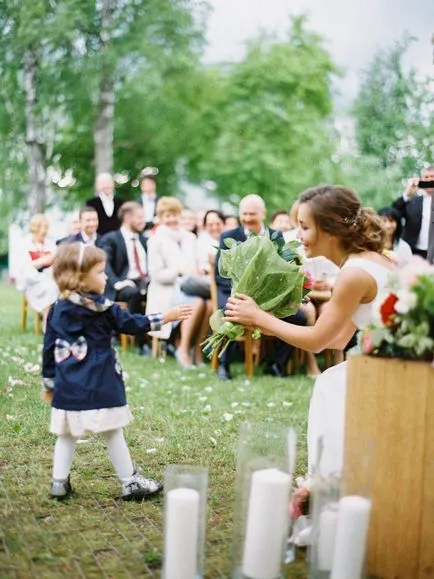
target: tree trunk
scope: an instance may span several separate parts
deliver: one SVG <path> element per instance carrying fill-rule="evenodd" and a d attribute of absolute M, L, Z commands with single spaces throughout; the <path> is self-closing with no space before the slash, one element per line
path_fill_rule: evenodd
<path fill-rule="evenodd" d="M 113 169 L 113 144 L 114 122 L 114 103 L 115 99 L 114 88 L 114 79 L 107 73 L 103 75 L 100 84 L 100 89 L 98 101 L 97 116 L 94 127 L 95 170 L 97 175 L 104 172 L 112 173 Z"/>
<path fill-rule="evenodd" d="M 24 57 L 24 79 L 25 101 L 26 141 L 27 148 L 28 170 L 29 187 L 28 206 L 29 211 L 32 215 L 43 211 L 45 206 L 46 196 L 46 169 L 45 146 L 44 140 L 42 134 L 42 130 L 36 109 L 38 96 L 37 77 L 37 59 L 35 51 L 31 48 L 26 50 Z"/>
<path fill-rule="evenodd" d="M 95 170 L 97 175 L 103 172 L 113 173 L 113 146 L 115 91 L 114 86 L 114 73 L 113 66 L 107 55 L 111 39 L 111 34 L 113 23 L 113 17 L 116 6 L 116 0 L 102 0 L 101 5 L 101 26 L 99 38 L 101 45 L 102 67 L 98 98 L 96 119 L 94 125 L 94 140 Z"/>

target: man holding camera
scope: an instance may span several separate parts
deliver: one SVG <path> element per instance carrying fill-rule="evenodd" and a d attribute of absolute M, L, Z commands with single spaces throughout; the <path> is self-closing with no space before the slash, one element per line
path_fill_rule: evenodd
<path fill-rule="evenodd" d="M 433 264 L 434 258 L 434 204 L 433 200 L 434 194 L 434 165 L 423 170 L 421 178 L 414 178 L 409 180 L 405 192 L 393 204 L 393 206 L 404 220 L 403 238 L 410 246 L 413 253 L 427 259 Z"/>

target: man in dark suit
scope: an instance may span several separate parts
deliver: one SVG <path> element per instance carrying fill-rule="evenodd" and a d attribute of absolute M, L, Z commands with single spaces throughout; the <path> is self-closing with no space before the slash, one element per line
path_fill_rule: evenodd
<path fill-rule="evenodd" d="M 88 245 L 97 245 L 98 247 L 101 238 L 97 235 L 98 223 L 98 216 L 96 210 L 92 207 L 86 206 L 80 209 L 79 216 L 80 230 L 79 232 L 59 241 L 59 245 L 62 245 L 66 243 L 70 243 L 79 242 Z"/>
<path fill-rule="evenodd" d="M 421 175 L 421 179 L 416 178 L 409 180 L 404 194 L 393 203 L 393 207 L 397 210 L 401 218 L 404 219 L 404 225 L 402 237 L 410 246 L 413 253 L 426 259 L 430 246 L 430 239 L 434 234 L 434 226 L 431 226 L 434 191 L 432 188 L 420 188 L 420 181 L 434 181 L 434 165 L 423 170 Z"/>
<path fill-rule="evenodd" d="M 227 249 L 224 240 L 230 238 L 241 242 L 246 240 L 249 234 L 263 235 L 268 229 L 264 224 L 266 209 L 263 199 L 258 195 L 251 194 L 244 197 L 240 202 L 239 209 L 240 227 L 223 233 L 220 240 L 220 249 Z M 293 347 L 277 339 L 277 345 L 265 361 L 264 373 L 279 377 L 285 376 L 285 368 L 291 354 Z M 231 285 L 230 280 L 221 276 L 218 270 L 218 254 L 215 265 L 215 277 L 218 301 L 218 307 L 223 310 L 231 293 Z M 217 376 L 223 380 L 232 379 L 229 366 L 233 350 L 230 345 L 221 357 L 217 371 Z M 306 325 L 307 320 L 303 312 L 299 311 L 285 320 L 298 325 Z M 268 230 L 272 234 L 273 230 Z"/>
<path fill-rule="evenodd" d="M 144 226 L 144 216 L 142 207 L 136 202 L 132 201 L 123 204 L 119 211 L 121 226 L 119 230 L 107 233 L 101 240 L 101 246 L 107 255 L 106 267 L 107 284 L 105 293 L 110 300 L 127 302 L 129 311 L 133 313 L 140 313 L 142 308 L 142 302 L 145 298 L 148 283 L 147 266 L 146 240 L 142 233 Z"/>
<path fill-rule="evenodd" d="M 155 168 L 147 168 L 142 171 L 140 177 L 139 184 L 141 192 L 141 195 L 138 201 L 143 207 L 145 219 L 145 235 L 149 235 L 156 222 L 156 206 L 159 198 L 156 193 L 156 185 Z"/>
<path fill-rule="evenodd" d="M 96 196 L 86 202 L 86 205 L 93 207 L 96 211 L 98 216 L 98 235 L 104 235 L 111 231 L 117 230 L 120 226 L 120 222 L 118 217 L 118 213 L 122 203 L 114 194 L 114 182 L 112 176 L 108 173 L 102 173 L 97 176 L 95 183 Z"/>

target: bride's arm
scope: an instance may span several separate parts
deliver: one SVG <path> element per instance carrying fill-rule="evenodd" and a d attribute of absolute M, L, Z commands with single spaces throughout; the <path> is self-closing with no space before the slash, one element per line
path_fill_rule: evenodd
<path fill-rule="evenodd" d="M 327 346 L 328 349 L 341 350 L 345 349 L 354 334 L 358 330 L 354 323 L 351 321 L 344 326 L 340 332 Z"/>
<path fill-rule="evenodd" d="M 319 352 L 333 344 L 335 347 L 335 342 L 345 328 L 348 333 L 351 322 L 351 318 L 366 296 L 375 296 L 376 287 L 372 277 L 360 269 L 351 268 L 342 271 L 335 285 L 333 293 L 327 307 L 317 321 L 314 326 L 307 327 L 297 326 L 278 319 L 260 309 L 252 299 L 245 296 L 230 298 L 226 307 L 225 317 L 229 321 L 237 322 L 249 327 L 258 327 L 265 333 L 270 334 L 292 345 L 308 351 Z"/>

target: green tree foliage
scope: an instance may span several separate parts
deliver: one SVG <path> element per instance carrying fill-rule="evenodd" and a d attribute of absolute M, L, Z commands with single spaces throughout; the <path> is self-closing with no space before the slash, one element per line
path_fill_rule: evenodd
<path fill-rule="evenodd" d="M 406 38 L 387 50 L 378 52 L 364 73 L 361 85 L 354 109 L 354 115 L 356 123 L 356 135 L 360 156 L 354 159 L 346 174 L 357 184 L 364 200 L 377 207 L 387 204 L 402 192 L 403 184 L 402 180 L 419 174 L 421 168 L 434 162 L 434 78 L 420 78 L 414 69 L 406 69 L 403 61 L 409 46 L 413 39 Z"/>
<path fill-rule="evenodd" d="M 331 159 L 334 152 L 333 115 L 331 81 L 337 71 L 328 52 L 324 49 L 320 37 L 306 30 L 303 19 L 299 18 L 292 21 L 289 39 L 285 42 L 278 42 L 264 36 L 252 42 L 243 61 L 221 69 L 208 71 L 203 81 L 204 87 L 199 96 L 201 134 L 190 143 L 193 151 L 188 164 L 190 175 L 196 179 L 210 179 L 216 182 L 218 194 L 234 201 L 246 193 L 256 192 L 264 196 L 270 209 L 287 206 L 299 191 L 314 183 L 333 180 L 337 169 Z"/>
<path fill-rule="evenodd" d="M 0 153 L 2 204 L 7 201 L 17 207 L 26 205 L 28 185 L 26 174 L 25 110 L 23 88 L 23 60 L 26 49 L 30 46 L 37 52 L 37 83 L 38 99 L 37 112 L 43 132 L 43 141 L 46 166 L 54 176 L 52 202 L 69 205 L 92 195 L 95 174 L 93 133 L 99 112 L 101 89 L 112 81 L 115 104 L 115 171 L 135 176 L 140 168 L 151 161 L 163 167 L 163 177 L 174 173 L 179 149 L 167 147 L 168 143 L 176 140 L 176 126 L 169 140 L 165 126 L 166 120 L 158 109 L 157 96 L 165 96 L 167 78 L 182 80 L 182 73 L 197 66 L 203 42 L 203 33 L 207 7 L 201 0 L 93 0 L 16 0 L 0 3 L 0 70 L 2 78 L 0 89 L 0 133 L 3 143 Z M 72 187 L 62 187 L 63 176 L 73 174 L 75 182 Z M 102 5 L 110 9 L 110 18 L 103 24 Z M 162 111 L 178 109 L 177 105 L 163 102 Z M 166 98 L 173 100 L 177 93 L 173 90 Z M 141 100 L 147 104 L 150 100 L 152 106 L 140 107 Z M 164 131 L 166 135 L 160 144 L 158 140 Z M 152 114 L 154 122 L 146 124 Z"/>

